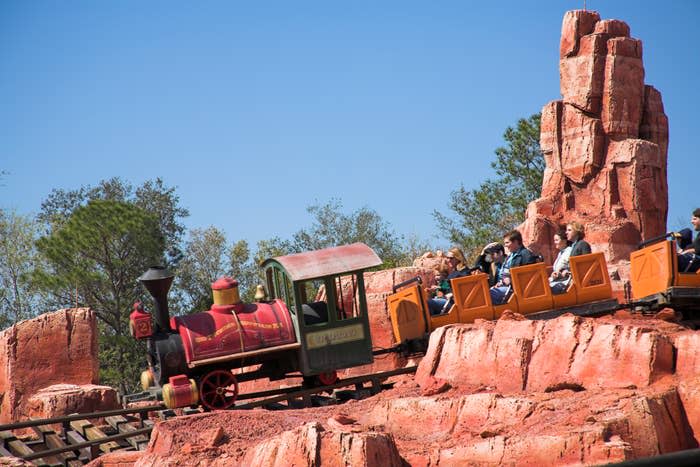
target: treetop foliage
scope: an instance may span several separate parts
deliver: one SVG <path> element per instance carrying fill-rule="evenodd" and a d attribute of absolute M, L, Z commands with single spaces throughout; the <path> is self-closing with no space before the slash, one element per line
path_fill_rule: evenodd
<path fill-rule="evenodd" d="M 179 205 L 179 197 L 176 193 L 174 187 L 167 187 L 160 178 L 146 181 L 136 189 L 130 184 L 117 177 L 111 179 L 100 181 L 96 187 L 86 186 L 73 190 L 54 189 L 42 203 L 40 212 L 37 217 L 38 221 L 46 225 L 47 232 L 59 227 L 68 220 L 71 215 L 79 206 L 83 206 L 92 200 L 107 200 L 131 203 L 154 215 L 157 221 L 161 234 L 165 241 L 166 249 L 166 262 L 168 266 L 174 266 L 181 258 L 180 244 L 186 229 L 180 220 L 190 215 L 189 211 Z"/>
<path fill-rule="evenodd" d="M 523 221 L 527 204 L 540 196 L 545 162 L 539 145 L 540 125 L 540 114 L 535 114 L 526 119 L 519 119 L 515 128 L 508 126 L 503 135 L 506 145 L 495 150 L 496 160 L 490 165 L 495 169 L 496 177 L 484 181 L 478 188 L 469 190 L 462 185 L 452 193 L 448 208 L 450 215 L 435 210 L 433 214 L 439 227 L 450 241 L 463 247 L 465 252 L 473 256 L 486 244 L 492 241 L 500 241 L 503 233 L 515 227 Z"/>
<path fill-rule="evenodd" d="M 38 236 L 38 227 L 33 218 L 0 209 L 0 330 L 25 319 L 31 318 L 40 308 L 40 298 L 37 294 L 31 276 L 31 271 L 38 266 L 40 259 L 36 254 L 35 241 Z"/>

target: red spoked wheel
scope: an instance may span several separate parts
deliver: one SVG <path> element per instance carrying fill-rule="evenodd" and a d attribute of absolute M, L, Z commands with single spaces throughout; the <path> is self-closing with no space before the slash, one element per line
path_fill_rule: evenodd
<path fill-rule="evenodd" d="M 331 385 L 338 381 L 338 376 L 336 370 L 330 370 L 332 371 L 323 372 L 318 375 L 318 380 L 320 384 L 324 386 Z"/>
<path fill-rule="evenodd" d="M 222 370 L 214 370 L 205 375 L 202 379 L 200 385 L 200 398 L 203 405 L 210 410 L 218 410 L 227 409 L 234 405 L 236 399 L 238 394 L 238 383 L 236 378 L 230 371 Z"/>

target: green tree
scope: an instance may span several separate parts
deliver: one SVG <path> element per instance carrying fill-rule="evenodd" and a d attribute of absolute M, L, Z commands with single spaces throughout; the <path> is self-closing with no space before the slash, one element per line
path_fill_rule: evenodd
<path fill-rule="evenodd" d="M 235 278 L 239 284 L 239 291 L 244 302 L 253 301 L 256 284 L 263 283 L 258 264 L 253 258 L 247 241 L 241 240 L 229 245 L 223 232 L 215 227 L 209 227 L 205 229 L 193 229 L 183 251 L 183 257 L 175 271 L 176 275 L 176 282 L 173 293 L 176 298 L 175 302 L 179 313 L 191 313 L 209 309 L 213 302 L 211 285 L 215 280 L 224 275 Z"/>
<path fill-rule="evenodd" d="M 410 263 L 405 246 L 405 239 L 395 233 L 377 212 L 367 207 L 360 208 L 349 214 L 342 212 L 342 203 L 335 198 L 324 204 L 313 204 L 306 209 L 314 218 L 314 222 L 310 228 L 300 230 L 293 235 L 292 248 L 294 252 L 313 250 L 357 242 L 362 242 L 373 248 L 384 262 L 384 267 L 394 267 L 406 265 Z"/>
<path fill-rule="evenodd" d="M 133 388 L 137 381 L 144 350 L 129 334 L 128 323 L 128 313 L 132 304 L 142 293 L 140 286 L 135 279 L 153 264 L 162 264 L 165 241 L 160 229 L 159 218 L 134 204 L 120 201 L 92 199 L 84 206 L 77 206 L 70 215 L 47 235 L 37 240 L 37 248 L 47 261 L 47 269 L 35 271 L 34 277 L 36 284 L 55 296 L 57 300 L 64 303 L 90 307 L 99 317 L 101 378 L 104 383 L 117 387 L 124 392 Z"/>
<path fill-rule="evenodd" d="M 184 247 L 182 259 L 175 270 L 176 281 L 174 293 L 177 298 L 177 311 L 185 314 L 209 309 L 212 304 L 212 296 L 211 285 L 218 277 L 228 274 L 228 262 L 226 256 L 227 248 L 225 234 L 214 226 L 204 229 L 193 229 L 190 233 L 189 238 Z"/>
<path fill-rule="evenodd" d="M 468 190 L 463 186 L 452 192 L 448 207 L 453 215 L 446 215 L 436 210 L 433 214 L 438 226 L 451 242 L 464 247 L 466 253 L 475 254 L 488 242 L 498 239 L 506 231 L 515 227 L 523 221 L 527 204 L 540 196 L 545 162 L 539 145 L 540 125 L 540 114 L 535 114 L 526 119 L 518 120 L 516 127 L 508 127 L 504 133 L 505 146 L 495 149 L 496 160 L 490 164 L 496 173 L 496 177 L 485 181 L 476 189 Z"/>
<path fill-rule="evenodd" d="M 116 177 L 111 179 L 100 181 L 96 187 L 85 186 L 75 190 L 54 189 L 43 203 L 37 219 L 45 224 L 47 233 L 60 226 L 67 221 L 76 209 L 91 200 L 107 200 L 132 203 L 155 216 L 166 245 L 166 266 L 174 267 L 182 256 L 180 248 L 185 229 L 180 219 L 190 216 L 188 210 L 179 206 L 179 199 L 174 188 L 165 186 L 162 179 L 148 180 L 136 189 L 130 184 Z"/>
<path fill-rule="evenodd" d="M 249 302 L 253 301 L 255 293 L 255 286 L 258 284 L 264 284 L 265 281 L 259 266 L 260 263 L 255 261 L 250 249 L 248 242 L 244 240 L 237 241 L 229 248 L 228 255 L 230 270 L 230 275 L 238 280 L 241 296 L 244 302 Z"/>
<path fill-rule="evenodd" d="M 36 316 L 41 308 L 41 299 L 34 291 L 31 274 L 39 260 L 35 247 L 35 242 L 38 237 L 38 224 L 29 216 L 23 216 L 8 211 L 0 210 L 0 330 L 22 320 Z"/>

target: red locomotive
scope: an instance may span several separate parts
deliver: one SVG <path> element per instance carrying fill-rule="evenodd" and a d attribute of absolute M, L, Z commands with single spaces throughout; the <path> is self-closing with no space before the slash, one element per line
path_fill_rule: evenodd
<path fill-rule="evenodd" d="M 373 359 L 364 288 L 363 271 L 382 263 L 370 248 L 361 243 L 269 259 L 263 264 L 271 298 L 251 303 L 241 303 L 237 281 L 223 277 L 212 284 L 214 303 L 210 310 L 185 316 L 169 317 L 166 296 L 174 278 L 166 269 L 158 267 L 151 268 L 139 278 L 155 300 L 154 326 L 150 315 L 138 303 L 130 316 L 130 325 L 134 338 L 146 340 L 148 369 L 142 373 L 141 382 L 145 390 L 161 389 L 164 402 L 170 408 L 189 406 L 199 403 L 210 409 L 226 409 L 234 404 L 238 391 L 238 382 L 265 377 L 274 380 L 296 375 L 328 385 L 338 379 L 336 370 L 371 363 Z M 259 365 L 255 371 L 234 375 L 231 369 Z M 319 288 L 325 291 L 314 301 L 309 301 L 306 294 Z"/>

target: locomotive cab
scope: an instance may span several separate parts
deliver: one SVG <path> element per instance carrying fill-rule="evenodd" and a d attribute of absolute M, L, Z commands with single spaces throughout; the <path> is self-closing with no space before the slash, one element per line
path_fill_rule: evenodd
<path fill-rule="evenodd" d="M 367 269 L 380 265 L 382 261 L 369 247 L 361 243 L 354 244 L 268 259 L 263 264 L 270 299 L 280 299 L 286 304 L 291 313 L 295 329 L 300 342 L 299 357 L 300 370 L 307 380 L 313 378 L 324 384 L 333 383 L 337 378 L 336 370 L 367 364 L 373 361 L 372 347 L 363 273 Z"/>

